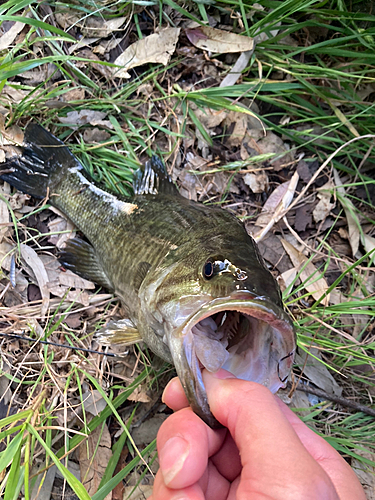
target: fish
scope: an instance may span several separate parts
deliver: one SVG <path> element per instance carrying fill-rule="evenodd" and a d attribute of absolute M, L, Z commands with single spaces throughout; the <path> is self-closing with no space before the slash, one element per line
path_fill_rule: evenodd
<path fill-rule="evenodd" d="M 220 207 L 206 205 L 184 198 L 170 177 L 164 164 L 157 156 L 153 156 L 134 173 L 133 197 L 115 194 L 97 185 L 65 144 L 37 123 L 30 123 L 26 128 L 22 145 L 5 150 L 5 160 L 0 166 L 0 177 L 19 190 L 40 199 L 48 197 L 50 203 L 68 217 L 85 237 L 69 239 L 59 258 L 64 267 L 114 293 L 124 305 L 125 317 L 108 323 L 98 336 L 103 342 L 127 345 L 142 341 L 159 357 L 174 365 L 190 405 L 194 412 L 213 429 L 220 426 L 210 410 L 202 375 L 203 368 L 213 373 L 223 368 L 239 378 L 263 384 L 275 393 L 285 385 L 292 367 L 296 346 L 295 332 L 291 318 L 284 308 L 279 287 L 264 261 L 255 242 L 235 215 Z"/>

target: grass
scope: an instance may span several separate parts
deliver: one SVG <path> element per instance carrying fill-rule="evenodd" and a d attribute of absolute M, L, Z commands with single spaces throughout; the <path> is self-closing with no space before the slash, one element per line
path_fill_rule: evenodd
<path fill-rule="evenodd" d="M 228 157 L 227 141 L 231 131 L 224 126 L 212 135 L 198 117 L 198 110 L 234 111 L 252 115 L 248 105 L 255 100 L 265 129 L 283 138 L 296 158 L 302 152 L 307 165 L 322 164 L 328 156 L 353 138 L 375 133 L 374 107 L 375 83 L 375 16 L 366 10 L 366 2 L 295 0 L 258 2 L 262 8 L 255 11 L 247 2 L 231 0 L 203 2 L 146 1 L 97 3 L 86 0 L 46 3 L 11 0 L 0 5 L 0 21 L 3 27 L 16 20 L 24 24 L 16 43 L 0 53 L 0 103 L 7 127 L 38 121 L 68 143 L 95 181 L 122 195 L 130 195 L 133 172 L 154 151 L 174 166 L 192 150 L 187 138 L 199 136 L 209 151 L 222 151 L 205 171 L 192 171 L 201 180 L 220 173 L 231 183 L 245 172 L 258 170 L 275 157 L 275 153 L 260 153 L 249 158 Z M 151 384 L 163 386 L 169 367 L 154 368 L 138 366 L 124 384 L 105 373 L 108 367 L 99 355 L 64 356 L 59 349 L 21 344 L 18 358 L 7 343 L 2 355 L 2 375 L 13 383 L 9 392 L 19 413 L 0 419 L 0 439 L 7 447 L 0 452 L 0 493 L 6 500 L 23 495 L 27 500 L 35 483 L 54 463 L 78 498 L 89 498 L 85 486 L 70 473 L 70 458 L 74 450 L 97 428 L 109 421 L 123 433 L 111 443 L 113 453 L 93 499 L 101 500 L 136 469 L 140 478 L 151 477 L 148 467 L 155 458 L 155 442 L 141 450 L 131 441 L 130 423 L 142 409 L 128 400 L 135 388 Z M 370 406 L 374 392 L 374 252 L 365 245 L 365 235 L 374 236 L 374 164 L 373 138 L 362 138 L 345 146 L 320 175 L 321 184 L 333 178 L 333 166 L 344 183 L 345 197 L 333 184 L 331 189 L 337 205 L 332 225 L 309 235 L 310 259 L 326 278 L 333 269 L 336 274 L 329 279 L 329 292 L 341 292 L 342 301 L 325 306 L 311 300 L 298 276 L 284 293 L 284 300 L 296 323 L 299 351 L 308 353 L 317 347 L 321 360 L 343 388 L 345 396 Z M 195 62 L 181 51 L 175 52 L 166 67 L 150 63 L 131 71 L 129 82 L 110 77 L 111 63 L 101 55 L 94 62 L 87 52 L 68 52 L 88 19 L 112 19 L 124 15 L 128 44 L 154 32 L 154 26 L 174 26 L 187 19 L 203 24 L 215 18 L 245 36 L 255 36 L 277 28 L 278 33 L 258 44 L 239 82 L 229 87 L 218 86 L 236 60 L 212 53 L 207 59 L 197 50 Z M 0 308 L 4 329 L 15 327 L 37 336 L 38 325 L 46 338 L 62 338 L 66 342 L 88 348 L 99 317 L 111 316 L 118 306 L 108 293 L 91 295 L 87 307 L 55 298 L 50 301 L 50 321 L 44 324 L 40 317 L 40 303 L 31 303 Z M 374 463 L 364 456 L 363 449 L 375 453 L 374 441 L 375 423 L 371 417 L 322 401 L 302 412 L 302 418 L 348 458 L 357 457 L 362 464 Z M 83 139 L 88 123 L 75 130 L 58 120 L 87 109 L 105 113 L 107 139 L 90 144 Z M 48 214 L 46 205 L 29 214 L 20 214 L 11 239 L 32 243 L 39 252 L 50 251 L 54 246 L 47 242 L 48 234 L 25 224 L 34 215 Z M 237 212 L 245 221 L 255 221 L 264 202 L 259 194 L 247 204 L 230 192 L 229 184 L 223 192 L 205 196 L 202 201 L 230 207 L 234 203 L 243 210 Z M 347 229 L 347 210 L 359 228 L 359 253 L 353 257 L 336 244 L 339 232 Z M 99 391 L 106 405 L 91 421 L 82 402 L 83 388 Z M 63 322 L 73 313 L 82 314 L 93 306 L 98 313 L 88 319 L 86 331 L 77 331 Z M 61 30 L 55 17 L 76 8 L 78 22 Z M 116 466 L 125 442 L 131 453 L 126 466 L 117 472 Z M 272 189 L 286 179 L 284 171 L 272 176 Z M 311 185 L 303 201 L 315 201 L 316 184 Z M 130 408 L 126 421 L 117 409 Z M 278 225 L 275 234 L 288 234 L 288 230 Z M 213 77 L 202 72 L 201 67 L 211 68 Z M 201 151 L 195 142 L 193 152 Z M 35 463 L 43 464 L 37 473 Z M 299 377 L 301 366 L 294 371 Z M 182 39 L 181 48 L 188 44 Z"/>

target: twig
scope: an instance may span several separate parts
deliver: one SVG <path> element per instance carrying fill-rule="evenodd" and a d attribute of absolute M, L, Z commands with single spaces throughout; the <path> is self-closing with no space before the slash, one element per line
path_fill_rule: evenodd
<path fill-rule="evenodd" d="M 0 336 L 5 337 L 10 339 L 14 339 L 25 340 L 25 341 L 60 347 L 84 352 L 97 354 L 108 357 L 121 357 L 121 355 L 106 352 L 102 352 L 95 350 L 68 345 L 46 341 L 37 338 L 33 338 L 21 335 L 6 333 L 1 333 L 0 331 Z"/>
<path fill-rule="evenodd" d="M 295 389 L 301 391 L 311 394 L 315 395 L 343 406 L 351 408 L 370 416 L 375 417 L 375 410 L 367 406 L 357 403 L 351 401 L 345 398 L 328 393 L 320 389 L 316 388 L 306 385 L 301 381 Z"/>

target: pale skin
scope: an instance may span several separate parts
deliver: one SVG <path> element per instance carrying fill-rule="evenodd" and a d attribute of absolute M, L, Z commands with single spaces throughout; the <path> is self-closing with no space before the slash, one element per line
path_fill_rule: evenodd
<path fill-rule="evenodd" d="M 149 500 L 366 500 L 365 494 L 354 472 L 344 459 L 322 438 L 311 430 L 276 396 L 259 384 L 236 379 L 228 372 L 221 370 L 213 375 L 204 370 L 203 375 L 211 411 L 224 428 L 214 431 L 191 411 L 179 380 L 174 378 L 165 389 L 163 399 L 166 404 L 175 411 L 161 426 L 157 439 L 160 467 L 155 479 L 153 493 Z"/>

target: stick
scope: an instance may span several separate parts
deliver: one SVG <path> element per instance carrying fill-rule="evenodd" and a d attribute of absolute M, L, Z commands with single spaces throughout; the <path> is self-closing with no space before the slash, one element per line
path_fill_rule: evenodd
<path fill-rule="evenodd" d="M 366 414 L 370 416 L 375 417 L 375 410 L 367 406 L 363 405 L 359 403 L 356 403 L 345 398 L 328 393 L 320 389 L 311 387 L 304 384 L 300 382 L 296 389 L 296 390 L 306 392 L 336 403 L 342 406 L 348 407 L 356 410 Z"/>

